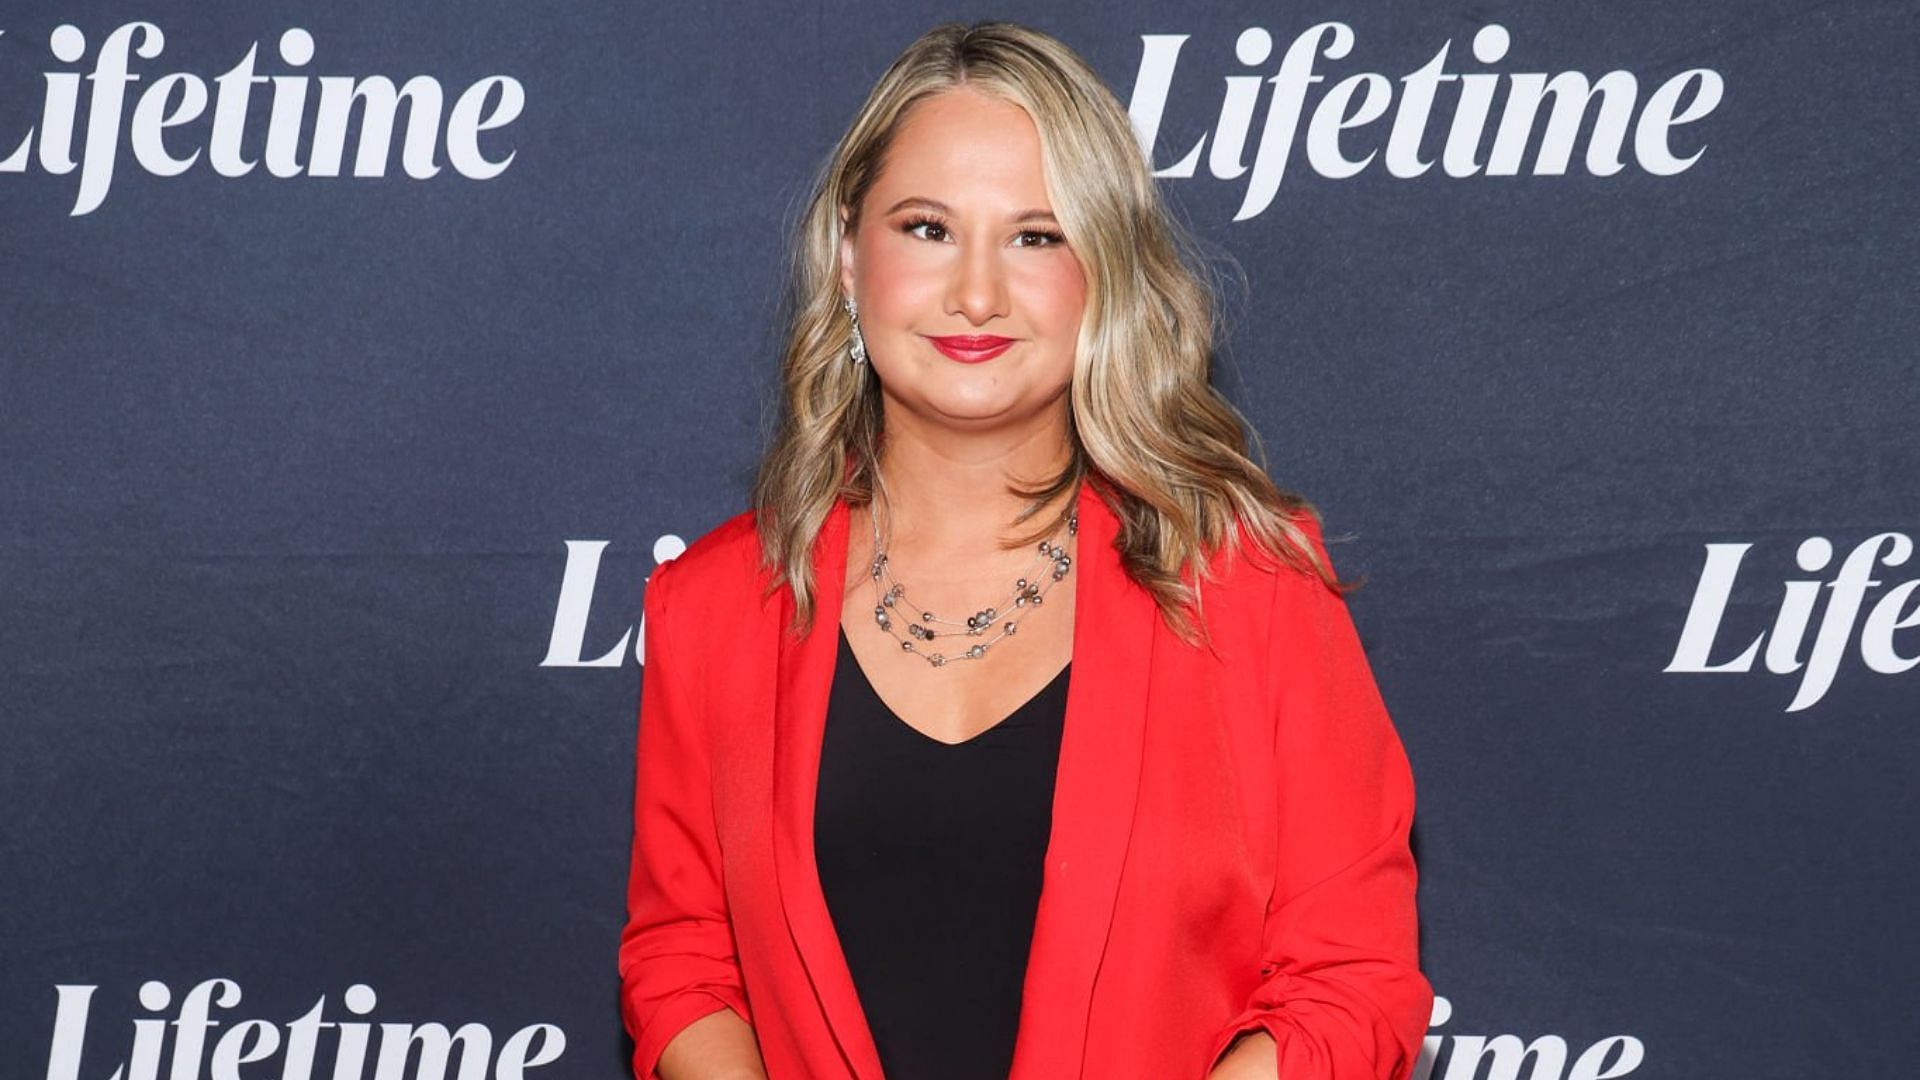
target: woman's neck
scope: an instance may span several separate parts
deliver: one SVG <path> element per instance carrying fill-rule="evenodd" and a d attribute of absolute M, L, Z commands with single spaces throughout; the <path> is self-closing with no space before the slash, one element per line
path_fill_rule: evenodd
<path fill-rule="evenodd" d="M 1020 434 L 930 438 L 904 424 L 905 430 L 890 429 L 878 466 L 879 481 L 874 504 L 890 537 L 890 547 L 913 550 L 923 559 L 962 559 L 992 554 L 999 545 L 1064 512 L 1072 491 L 1059 496 L 1027 520 L 1018 520 L 1032 502 L 1008 491 L 1009 483 L 1033 484 L 1055 477 L 1072 459 L 1064 427 L 1051 425 Z"/>

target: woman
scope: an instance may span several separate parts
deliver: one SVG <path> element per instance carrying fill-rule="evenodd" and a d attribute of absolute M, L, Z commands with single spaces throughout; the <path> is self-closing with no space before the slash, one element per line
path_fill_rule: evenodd
<path fill-rule="evenodd" d="M 1411 1072 L 1433 997 L 1417 966 L 1411 773 L 1369 673 L 1307 504 L 1279 491 L 1248 455 L 1248 427 L 1208 383 L 1212 307 L 1188 269 L 1123 109 L 1086 64 L 1052 37 L 1009 24 L 943 25 L 911 45 L 882 78 L 827 164 L 802 227 L 781 419 L 746 512 L 657 570 L 648 585 L 630 918 L 620 947 L 623 1010 L 642 1080 L 999 1078 L 1404 1078 Z"/>

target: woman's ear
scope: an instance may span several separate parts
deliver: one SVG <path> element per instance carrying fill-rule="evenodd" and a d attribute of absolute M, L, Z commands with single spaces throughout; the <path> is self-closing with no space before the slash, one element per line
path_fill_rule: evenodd
<path fill-rule="evenodd" d="M 843 296 L 851 298 L 854 294 L 854 250 L 853 233 L 848 229 L 849 213 L 843 206 L 839 211 L 841 226 L 841 237 L 838 248 L 841 286 Z"/>

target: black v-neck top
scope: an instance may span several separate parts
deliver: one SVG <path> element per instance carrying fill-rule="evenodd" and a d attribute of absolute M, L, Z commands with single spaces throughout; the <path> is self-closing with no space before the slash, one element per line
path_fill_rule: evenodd
<path fill-rule="evenodd" d="M 1011 1067 L 1024 978 L 1041 886 L 1071 662 L 1044 688 L 992 728 L 961 744 L 945 744 L 910 727 L 880 701 L 841 631 L 823 742 L 815 815 L 816 862 L 826 901 L 888 1080 L 1004 1080 Z"/>

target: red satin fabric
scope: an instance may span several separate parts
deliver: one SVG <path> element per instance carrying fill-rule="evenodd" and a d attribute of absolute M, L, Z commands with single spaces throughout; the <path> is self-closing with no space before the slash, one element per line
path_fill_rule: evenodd
<path fill-rule="evenodd" d="M 1126 578 L 1112 545 L 1119 521 L 1091 487 L 1080 491 L 1073 665 L 1043 889 L 1025 984 L 1012 1080 L 1201 1080 L 1238 1032 L 1264 1029 L 1275 1038 L 1286 1080 L 1404 1080 L 1412 1073 L 1433 998 L 1417 964 L 1416 870 L 1406 841 L 1414 809 L 1413 779 L 1342 600 L 1312 577 L 1241 558 L 1214 562 L 1219 579 L 1202 586 L 1213 649 L 1186 645 L 1164 625 L 1150 596 Z M 804 639 L 784 635 L 793 601 L 785 587 L 767 597 L 751 515 L 735 516 L 655 572 L 648 586 L 629 917 L 619 949 L 623 1018 L 635 1040 L 634 1075 L 648 1080 L 666 1043 L 693 1020 L 727 1006 L 753 1025 L 771 1080 L 883 1080 L 878 1059 L 822 895 L 812 853 L 813 803 L 848 547 L 848 507 L 837 504 L 823 527 L 814 555 L 820 617 Z"/>

